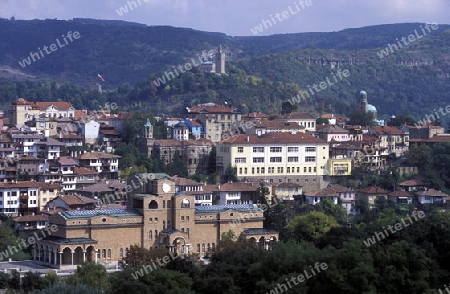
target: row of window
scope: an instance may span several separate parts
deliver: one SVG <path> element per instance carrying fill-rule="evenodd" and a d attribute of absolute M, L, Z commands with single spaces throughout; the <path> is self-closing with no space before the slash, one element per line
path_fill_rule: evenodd
<path fill-rule="evenodd" d="M 278 153 L 283 151 L 283 147 L 269 147 L 269 151 L 272 153 Z M 252 152 L 255 153 L 260 153 L 264 152 L 265 148 L 266 147 L 252 147 Z M 286 151 L 291 152 L 299 152 L 299 147 L 287 147 L 288 150 Z M 305 152 L 316 152 L 316 147 L 305 147 Z M 244 147 L 238 147 L 238 153 L 243 153 L 244 151 Z"/>
<path fill-rule="evenodd" d="M 206 246 L 204 242 L 203 244 L 197 244 L 197 251 L 198 253 L 203 252 L 208 252 L 215 249 L 215 243 L 211 243 L 213 244 L 207 243 Z"/>
<path fill-rule="evenodd" d="M 265 162 L 265 158 L 263 157 L 253 157 L 252 159 L 253 163 L 263 163 Z M 282 157 L 270 157 L 269 160 L 272 163 L 281 163 L 282 161 Z M 299 162 L 299 157 L 295 156 L 291 157 L 287 157 L 287 162 Z M 246 158 L 244 157 L 236 157 L 235 159 L 235 163 L 246 163 Z M 314 156 L 306 156 L 305 158 L 305 162 L 314 162 L 316 161 L 316 157 Z"/>
<path fill-rule="evenodd" d="M 275 171 L 275 167 L 268 167 L 267 169 L 267 173 L 270 174 L 274 174 L 275 172 L 280 174 L 284 173 L 284 167 L 277 167 Z M 251 174 L 265 174 L 266 169 L 264 168 L 266 167 L 252 167 L 251 170 Z M 300 173 L 300 167 L 286 167 L 286 173 Z M 314 173 L 318 172 L 316 167 L 303 167 L 303 173 Z M 238 174 L 242 175 L 243 174 L 248 174 L 248 168 L 239 168 L 238 170 Z"/>
<path fill-rule="evenodd" d="M 0 197 L 4 197 L 2 196 L 9 197 L 16 197 L 20 195 L 18 193 L 18 191 L 6 192 L 2 192 L 1 190 L 0 195 Z M 25 196 L 37 196 L 37 191 L 35 190 L 31 190 L 33 191 L 23 191 L 22 193 L 26 192 Z M 19 196 L 22 196 L 25 194 L 23 194 Z"/>

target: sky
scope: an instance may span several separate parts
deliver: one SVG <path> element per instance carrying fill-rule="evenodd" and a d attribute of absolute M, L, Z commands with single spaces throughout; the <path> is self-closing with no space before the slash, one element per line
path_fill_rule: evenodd
<path fill-rule="evenodd" d="M 67 20 L 78 17 L 99 19 L 120 20 L 142 23 L 148 25 L 168 25 L 178 27 L 185 27 L 205 31 L 220 32 L 233 36 L 246 36 L 309 32 L 328 32 L 380 24 L 411 22 L 446 24 L 450 23 L 450 0 L 0 0 L 0 17 L 9 18 L 13 16 L 17 19 L 39 19 L 54 18 Z M 256 26 L 260 26 L 261 30 L 255 30 Z"/>

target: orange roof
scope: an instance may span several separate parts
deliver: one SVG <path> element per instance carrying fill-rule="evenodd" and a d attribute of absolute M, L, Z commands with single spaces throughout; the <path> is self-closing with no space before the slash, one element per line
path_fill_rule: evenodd
<path fill-rule="evenodd" d="M 48 215 L 27 215 L 25 216 L 21 216 L 13 219 L 14 222 L 26 222 L 43 221 L 48 221 L 49 219 Z"/>
<path fill-rule="evenodd" d="M 396 127 L 390 126 L 375 126 L 374 129 L 375 130 L 377 134 L 384 135 L 400 135 L 404 134 L 401 130 Z"/>
<path fill-rule="evenodd" d="M 15 183 L 13 182 L 4 182 L 0 183 L 0 188 L 36 188 L 40 187 L 40 184 L 38 182 L 30 181 L 19 181 Z"/>
<path fill-rule="evenodd" d="M 74 174 L 79 175 L 98 175 L 98 173 L 89 169 L 82 167 L 74 167 L 74 171 L 73 169 Z"/>
<path fill-rule="evenodd" d="M 431 189 L 430 189 L 426 191 L 421 191 L 417 192 L 417 195 L 420 196 L 440 197 L 448 197 L 449 195 L 443 192 L 437 190 Z"/>
<path fill-rule="evenodd" d="M 423 182 L 419 180 L 406 180 L 408 181 L 404 181 L 400 183 L 399 182 L 399 186 L 409 186 L 407 187 L 416 186 L 421 186 L 425 185 L 424 182 Z"/>
<path fill-rule="evenodd" d="M 60 101 L 48 102 L 36 101 L 32 102 L 28 101 L 23 98 L 19 98 L 18 100 L 12 102 L 13 105 L 28 105 L 35 109 L 44 110 L 51 106 L 53 106 L 59 110 L 68 110 L 73 107 L 71 103 L 70 102 Z"/>
<path fill-rule="evenodd" d="M 293 112 L 295 113 L 291 113 L 278 116 L 275 120 L 284 119 L 315 119 L 311 114 L 307 113 Z"/>

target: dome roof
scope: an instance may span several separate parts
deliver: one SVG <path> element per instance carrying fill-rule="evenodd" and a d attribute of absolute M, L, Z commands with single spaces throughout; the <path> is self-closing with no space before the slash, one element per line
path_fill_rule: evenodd
<path fill-rule="evenodd" d="M 360 91 L 360 95 L 368 96 L 366 95 L 368 94 L 364 91 Z"/>
<path fill-rule="evenodd" d="M 377 110 L 376 107 L 370 104 L 367 104 L 365 108 L 365 111 L 368 112 L 375 112 L 376 114 Z"/>

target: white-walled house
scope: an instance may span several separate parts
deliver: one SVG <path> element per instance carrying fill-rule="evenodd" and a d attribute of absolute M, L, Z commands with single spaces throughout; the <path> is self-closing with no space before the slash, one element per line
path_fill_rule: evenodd
<path fill-rule="evenodd" d="M 448 200 L 449 196 L 449 195 L 443 192 L 432 189 L 430 189 L 426 191 L 420 191 L 416 193 L 418 198 L 418 202 L 421 204 L 439 204 L 444 203 Z"/>
<path fill-rule="evenodd" d="M 100 123 L 94 120 L 92 120 L 88 122 L 81 122 L 80 125 L 80 131 L 82 137 L 83 135 L 86 144 L 95 144 L 97 141 L 99 137 L 100 125 Z"/>
<path fill-rule="evenodd" d="M 320 190 L 311 192 L 305 194 L 306 201 L 311 205 L 315 205 L 326 199 L 330 200 L 335 204 L 341 204 L 346 210 L 349 215 L 354 207 L 356 197 L 355 195 L 355 191 L 350 188 L 348 188 L 335 184 L 331 184 L 326 187 Z"/>

